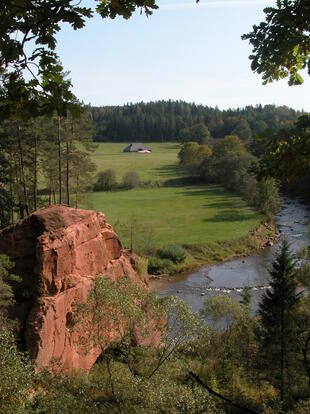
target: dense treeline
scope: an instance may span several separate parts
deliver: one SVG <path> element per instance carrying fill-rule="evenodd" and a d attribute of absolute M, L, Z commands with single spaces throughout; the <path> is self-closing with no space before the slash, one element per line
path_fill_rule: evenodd
<path fill-rule="evenodd" d="M 309 202 L 310 164 L 310 115 L 305 114 L 297 118 L 293 124 L 275 131 L 268 130 L 253 139 L 249 144 L 237 135 L 228 135 L 223 138 L 212 141 L 206 128 L 199 124 L 181 131 L 184 138 L 184 132 L 187 136 L 178 155 L 180 164 L 190 174 L 198 177 L 204 182 L 214 182 L 220 184 L 229 190 L 238 194 L 250 204 L 254 206 L 268 216 L 272 216 L 280 205 L 278 192 L 280 187 L 294 195 L 300 196 Z"/>
<path fill-rule="evenodd" d="M 230 191 L 236 193 L 246 200 L 248 204 L 253 206 L 267 216 L 271 218 L 280 206 L 280 200 L 278 190 L 278 185 L 275 179 L 271 177 L 263 180 L 258 180 L 256 176 L 253 172 L 257 167 L 259 159 L 247 151 L 243 141 L 238 136 L 230 135 L 217 140 L 213 146 L 190 141 L 184 143 L 178 155 L 180 163 L 185 170 L 192 175 L 200 178 L 203 182 L 212 183 L 218 183 Z"/>
<path fill-rule="evenodd" d="M 299 195 L 309 203 L 310 199 L 310 115 L 306 114 L 298 118 L 291 127 L 283 128 L 273 133 L 269 132 L 257 139 L 253 148 L 255 153 L 260 156 L 260 162 L 257 171 L 259 177 L 276 177 L 282 181 L 282 186 L 293 195 Z"/>
<path fill-rule="evenodd" d="M 197 124 L 205 124 L 213 138 L 220 138 L 226 135 L 237 135 L 247 142 L 267 129 L 272 131 L 289 126 L 301 113 L 285 106 L 277 107 L 273 105 L 266 105 L 248 106 L 242 109 L 235 109 L 223 110 L 181 101 L 169 101 L 129 104 L 121 106 L 92 107 L 92 114 L 96 126 L 95 141 L 126 141 L 130 140 L 139 141 L 170 141 L 182 139 L 182 130 Z"/>

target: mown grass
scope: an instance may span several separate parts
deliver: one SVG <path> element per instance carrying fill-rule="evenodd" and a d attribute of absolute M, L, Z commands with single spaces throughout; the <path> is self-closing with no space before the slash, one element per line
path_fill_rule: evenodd
<path fill-rule="evenodd" d="M 139 174 L 142 181 L 162 182 L 168 179 L 174 179 L 180 177 L 182 173 L 177 161 L 177 155 L 180 149 L 180 144 L 174 143 L 146 143 L 145 147 L 152 149 L 152 154 L 124 153 L 123 150 L 130 143 L 99 143 L 95 151 L 92 155 L 92 159 L 96 165 L 98 172 L 111 168 L 115 170 L 119 182 L 126 171 L 135 171 Z"/>
<path fill-rule="evenodd" d="M 117 227 L 121 228 L 120 224 L 127 224 L 134 223 L 133 227 L 143 226 L 148 234 L 152 231 L 155 247 L 162 247 L 169 244 L 205 244 L 227 240 L 238 239 L 257 227 L 261 218 L 259 214 L 249 207 L 239 198 L 230 194 L 218 186 L 212 185 L 208 186 L 164 187 L 154 189 L 150 188 L 145 188 L 123 191 L 93 193 L 92 198 L 93 204 L 96 210 L 104 212 L 109 223 L 113 225 L 117 222 Z M 129 246 L 130 230 L 127 225 L 127 234 L 123 231 L 121 235 L 124 245 Z M 143 239 L 143 234 L 139 237 Z"/>
<path fill-rule="evenodd" d="M 165 246 L 177 244 L 185 247 L 187 252 L 186 261 L 174 267 L 176 273 L 188 271 L 204 263 L 219 261 L 238 255 L 249 254 L 259 247 L 269 234 L 254 235 L 255 231 L 263 217 L 238 197 L 215 185 L 185 185 L 186 179 L 179 165 L 177 156 L 180 146 L 175 143 L 149 143 L 145 145 L 153 150 L 151 154 L 122 153 L 126 143 L 100 143 L 93 157 L 98 172 L 108 168 L 114 168 L 119 183 L 124 173 L 131 170 L 138 172 L 142 181 L 158 185 L 128 190 L 118 190 L 110 192 L 94 192 L 88 201 L 98 211 L 103 211 L 109 223 L 113 225 L 120 237 L 124 246 L 130 248 L 132 239 L 136 251 L 150 251 L 149 255 L 156 255 L 156 250 Z"/>

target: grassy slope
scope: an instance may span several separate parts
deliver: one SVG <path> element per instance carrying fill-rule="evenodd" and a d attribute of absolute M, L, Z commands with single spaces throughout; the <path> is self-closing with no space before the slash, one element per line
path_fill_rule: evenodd
<path fill-rule="evenodd" d="M 226 240 L 235 240 L 245 236 L 248 232 L 256 227 L 261 219 L 260 215 L 249 207 L 238 197 L 232 195 L 217 186 L 170 186 L 156 188 L 141 188 L 136 190 L 93 193 L 92 198 L 92 203 L 95 209 L 105 213 L 108 221 L 113 225 L 118 221 L 122 224 L 127 224 L 134 216 L 139 224 L 151 229 L 157 246 L 161 246 L 173 243 L 202 244 Z M 108 168 L 114 168 L 120 181 L 123 174 L 129 170 L 134 170 L 139 173 L 143 181 L 163 182 L 167 180 L 174 180 L 181 177 L 181 172 L 177 162 L 177 154 L 179 150 L 179 145 L 174 143 L 156 143 L 146 144 L 153 150 L 152 154 L 138 154 L 122 153 L 126 143 L 105 143 L 99 145 L 93 157 L 99 171 Z M 129 234 L 127 230 L 120 233 L 124 244 L 128 245 Z"/>

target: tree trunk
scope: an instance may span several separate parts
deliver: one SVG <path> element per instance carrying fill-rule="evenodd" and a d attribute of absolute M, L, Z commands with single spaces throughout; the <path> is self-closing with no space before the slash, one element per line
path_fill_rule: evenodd
<path fill-rule="evenodd" d="M 36 132 L 35 134 L 35 138 L 34 157 L 34 185 L 33 189 L 34 205 L 34 209 L 36 212 L 37 208 L 37 186 L 38 168 L 38 136 Z"/>
<path fill-rule="evenodd" d="M 14 158 L 14 162 L 15 178 L 16 185 L 17 191 L 18 204 L 19 214 L 19 218 L 22 219 L 24 218 L 24 209 L 23 204 L 21 200 L 20 188 L 21 184 L 20 170 L 19 155 L 18 158 L 18 166 L 16 158 Z"/>
<path fill-rule="evenodd" d="M 133 252 L 134 247 L 133 244 L 134 244 L 133 241 L 133 225 L 131 222 L 130 227 L 130 249 L 132 254 Z"/>
<path fill-rule="evenodd" d="M 280 320 L 281 325 L 280 330 L 281 328 L 281 345 L 280 364 L 280 400 L 283 401 L 284 397 L 284 367 L 285 351 L 285 347 L 284 328 L 284 311 L 282 307 L 281 312 L 281 322 Z"/>
<path fill-rule="evenodd" d="M 70 165 L 71 147 L 69 141 L 67 141 L 66 146 L 66 155 L 67 159 L 66 166 L 66 181 L 67 199 L 67 205 L 70 206 Z"/>
<path fill-rule="evenodd" d="M 71 199 L 70 201 L 71 196 L 70 187 L 70 171 L 71 163 L 72 147 L 72 143 L 74 131 L 74 127 L 73 120 L 71 120 L 71 137 L 67 142 L 67 181 L 66 185 L 67 189 L 67 205 L 70 206 L 71 204 Z"/>
<path fill-rule="evenodd" d="M 10 210 L 11 220 L 11 224 L 14 224 L 14 207 L 13 182 L 13 167 L 12 169 L 13 162 L 11 154 L 10 155 Z"/>
<path fill-rule="evenodd" d="M 25 218 L 24 211 L 24 206 L 22 202 L 21 202 L 19 198 L 19 211 L 20 219 L 24 219 Z"/>
<path fill-rule="evenodd" d="M 79 184 L 79 177 L 77 174 L 76 181 L 76 200 L 75 207 L 77 210 L 78 206 L 78 200 Z"/>
<path fill-rule="evenodd" d="M 242 412 L 254 414 L 259 414 L 258 412 L 248 407 L 246 407 L 234 402 L 230 399 L 217 392 L 212 389 L 206 384 L 195 374 L 191 371 L 189 371 L 190 376 L 192 377 L 204 388 L 212 395 L 219 398 L 229 404 L 230 410 L 233 406 L 234 407 L 238 409 L 238 412 Z"/>
<path fill-rule="evenodd" d="M 105 361 L 109 378 L 110 385 L 111 391 L 112 394 L 118 409 L 119 414 L 122 414 L 122 411 L 120 402 L 115 391 L 113 376 L 112 375 L 110 363 L 109 356 L 105 356 L 107 357 L 104 357 L 104 361 Z M 103 356 L 104 354 L 104 350 L 102 354 Z"/>
<path fill-rule="evenodd" d="M 26 213 L 27 217 L 29 215 L 29 211 L 28 198 L 27 189 L 25 180 L 24 167 L 24 158 L 23 151 L 20 134 L 20 132 L 21 128 L 19 124 L 18 131 L 18 140 L 20 164 L 21 178 L 23 190 L 24 200 L 24 206 Z"/>
<path fill-rule="evenodd" d="M 59 115 L 58 120 L 58 160 L 59 178 L 59 204 L 62 204 L 62 168 L 61 149 L 61 118 Z"/>

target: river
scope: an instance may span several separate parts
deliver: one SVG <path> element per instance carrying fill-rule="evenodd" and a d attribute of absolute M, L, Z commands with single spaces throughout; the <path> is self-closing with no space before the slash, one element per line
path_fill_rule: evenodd
<path fill-rule="evenodd" d="M 151 289 L 156 292 L 161 296 L 173 295 L 181 297 L 185 301 L 192 307 L 193 311 L 198 311 L 202 308 L 204 300 L 211 295 L 227 294 L 239 300 L 244 286 L 250 286 L 252 295 L 251 306 L 254 312 L 256 310 L 262 294 L 269 284 L 269 270 L 275 255 L 279 248 L 279 243 L 271 247 L 267 247 L 253 255 L 232 260 L 218 264 L 203 267 L 199 270 L 189 275 L 166 279 L 155 280 L 151 282 Z M 297 252 L 309 243 L 307 223 L 309 223 L 310 213 L 308 209 L 298 201 L 283 197 L 283 209 L 276 215 L 275 220 L 280 237 L 280 241 L 285 237 L 288 241 L 292 251 Z"/>

